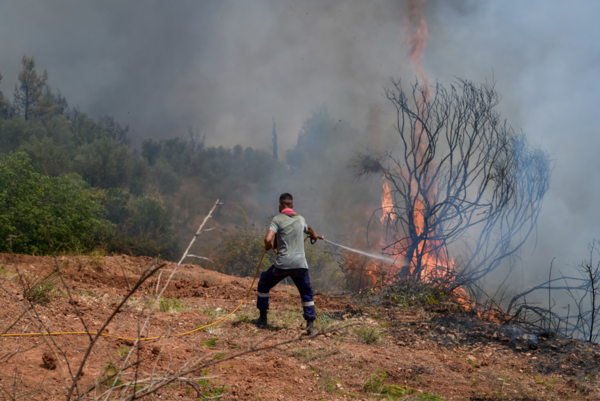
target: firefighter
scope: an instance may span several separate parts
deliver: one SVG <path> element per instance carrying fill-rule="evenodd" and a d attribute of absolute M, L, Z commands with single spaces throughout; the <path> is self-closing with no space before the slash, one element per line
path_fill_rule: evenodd
<path fill-rule="evenodd" d="M 304 233 L 308 234 L 313 241 L 320 238 L 314 230 L 306 224 L 305 219 L 294 211 L 293 196 L 287 192 L 279 197 L 279 214 L 272 219 L 268 232 L 264 239 L 266 252 L 272 248 L 277 249 L 277 257 L 273 265 L 267 270 L 261 274 L 257 290 L 257 307 L 260 313 L 259 318 L 253 321 L 256 326 L 263 328 L 268 325 L 267 316 L 269 305 L 269 292 L 274 286 L 287 277 L 292 279 L 300 294 L 303 308 L 303 316 L 307 323 L 307 335 L 313 335 L 317 333 L 314 323 L 316 316 L 313 295 L 313 291 L 309 276 L 307 263 L 304 250 Z"/>

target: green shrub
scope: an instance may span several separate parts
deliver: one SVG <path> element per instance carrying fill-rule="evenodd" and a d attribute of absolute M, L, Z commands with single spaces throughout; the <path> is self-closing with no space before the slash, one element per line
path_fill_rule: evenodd
<path fill-rule="evenodd" d="M 115 377 L 119 374 L 120 370 L 110 361 L 107 361 L 102 375 L 101 382 L 100 381 L 102 387 L 111 387 L 113 384 Z M 116 386 L 120 386 L 122 383 L 122 379 L 117 379 L 116 383 L 114 383 Z"/>
<path fill-rule="evenodd" d="M 48 302 L 52 292 L 55 287 L 55 283 L 57 274 L 53 272 L 48 275 L 37 279 L 30 283 L 26 283 L 28 288 L 24 291 L 24 297 L 35 303 L 44 303 Z"/>
<path fill-rule="evenodd" d="M 182 303 L 179 299 L 175 298 L 161 298 L 159 304 L 159 312 L 176 313 L 185 311 L 187 308 L 187 303 Z"/>
<path fill-rule="evenodd" d="M 228 387 L 226 385 L 220 386 L 212 387 L 211 388 L 209 383 L 205 383 L 207 384 L 200 384 L 204 387 L 205 387 L 202 391 L 203 396 L 207 398 L 208 399 L 220 399 L 222 395 L 223 395 L 228 391 Z M 210 382 L 205 380 L 204 380 L 203 382 Z"/>
<path fill-rule="evenodd" d="M 101 204 L 100 200 L 104 194 L 102 191 L 94 191 L 76 175 L 54 178 L 43 176 L 35 171 L 27 155 L 23 153 L 17 153 L 7 156 L 0 156 L 0 240 L 0 251 L 5 252 L 12 252 L 30 254 L 35 252 L 45 254 L 49 253 L 46 220 L 48 224 L 49 238 L 55 248 L 69 249 L 77 238 L 77 245 L 90 250 L 97 246 L 114 231 L 114 226 L 103 218 L 104 209 Z"/>
<path fill-rule="evenodd" d="M 204 345 L 208 347 L 215 347 L 216 345 L 216 341 L 219 339 L 217 338 L 212 338 L 208 340 L 207 340 L 201 343 Z"/>
<path fill-rule="evenodd" d="M 388 398 L 393 398 L 408 395 L 413 393 L 416 391 L 413 388 L 401 387 L 397 385 L 385 385 L 384 383 L 387 378 L 387 373 L 384 369 L 379 372 L 372 373 L 370 377 L 363 387 L 366 392 L 375 393 L 388 396 Z"/>
<path fill-rule="evenodd" d="M 121 346 L 115 350 L 115 353 L 121 357 L 122 358 L 126 357 L 130 350 L 127 346 Z"/>
<path fill-rule="evenodd" d="M 104 203 L 106 210 L 106 218 L 116 225 L 116 231 L 109 244 L 109 250 L 113 252 L 158 257 L 168 260 L 174 260 L 179 254 L 179 238 L 172 224 L 172 210 L 164 205 L 160 199 L 144 196 L 137 198 L 121 189 L 113 189 L 106 192 Z"/>
<path fill-rule="evenodd" d="M 132 158 L 130 155 L 130 149 L 111 138 L 105 137 L 94 140 L 90 144 L 85 144 L 79 147 L 73 161 L 75 171 L 81 175 L 88 183 L 95 187 L 104 188 L 117 188 L 124 187 L 129 183 L 132 170 Z"/>
<path fill-rule="evenodd" d="M 57 145 L 51 138 L 47 137 L 38 138 L 37 136 L 33 136 L 30 140 L 19 147 L 19 152 L 25 152 L 30 157 L 32 164 L 40 174 L 52 177 L 56 177 L 71 173 L 73 172 L 72 165 L 72 154 L 66 146 Z"/>

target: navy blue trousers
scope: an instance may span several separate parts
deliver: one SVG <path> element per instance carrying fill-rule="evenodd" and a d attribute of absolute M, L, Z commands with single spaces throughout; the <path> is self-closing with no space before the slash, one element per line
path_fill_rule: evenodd
<path fill-rule="evenodd" d="M 260 310 L 269 310 L 269 292 L 274 286 L 287 277 L 291 278 L 298 289 L 300 293 L 304 313 L 303 316 L 305 320 L 314 320 L 316 316 L 313 297 L 313 291 L 308 272 L 308 269 L 298 268 L 300 269 L 276 269 L 273 264 L 269 269 L 262 273 L 259 281 L 257 290 L 258 294 L 257 301 L 257 308 Z"/>

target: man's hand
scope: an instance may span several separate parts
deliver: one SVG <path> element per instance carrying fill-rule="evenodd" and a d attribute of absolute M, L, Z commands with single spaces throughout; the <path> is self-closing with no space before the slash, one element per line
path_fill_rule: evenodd
<path fill-rule="evenodd" d="M 314 242 L 315 241 L 318 239 L 324 239 L 324 237 L 322 236 L 318 236 L 318 234 L 309 226 L 307 226 L 308 228 L 306 232 L 311 238 Z"/>

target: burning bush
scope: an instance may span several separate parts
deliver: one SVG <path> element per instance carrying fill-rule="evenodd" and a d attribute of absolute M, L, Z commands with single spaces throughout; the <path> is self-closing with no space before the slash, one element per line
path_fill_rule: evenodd
<path fill-rule="evenodd" d="M 495 109 L 500 98 L 492 85 L 478 85 L 462 79 L 448 90 L 438 83 L 433 89 L 416 83 L 408 94 L 398 81 L 392 80 L 392 86 L 384 92 L 397 113 L 398 148 L 381 153 L 363 152 L 356 155 L 349 165 L 358 177 L 375 174 L 383 176 L 383 192 L 380 223 L 369 224 L 368 238 L 380 237 L 379 246 L 385 254 L 398 263 L 379 263 L 361 259 L 346 260 L 347 269 L 369 272 L 359 277 L 366 278 L 371 286 L 379 280 L 387 284 L 402 279 L 425 283 L 452 282 L 452 286 L 463 298 L 468 296 L 460 286 L 480 279 L 500 266 L 504 260 L 515 254 L 534 230 L 548 186 L 551 168 L 548 155 L 541 150 L 529 147 L 524 135 L 517 135 Z M 450 252 L 460 255 L 460 266 Z"/>

